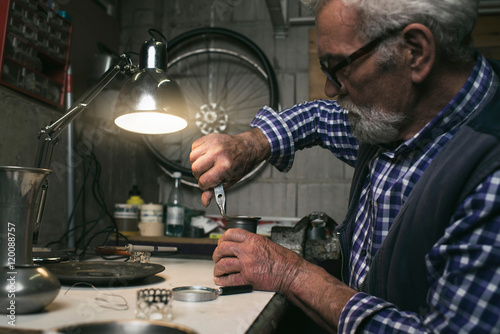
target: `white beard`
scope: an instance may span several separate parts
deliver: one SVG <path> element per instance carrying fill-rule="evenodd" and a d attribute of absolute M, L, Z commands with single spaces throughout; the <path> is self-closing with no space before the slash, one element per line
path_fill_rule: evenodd
<path fill-rule="evenodd" d="M 373 144 L 381 144 L 390 143 L 396 141 L 402 127 L 407 122 L 407 117 L 403 114 L 391 114 L 379 108 L 363 106 L 359 106 L 353 103 L 349 97 L 342 97 L 338 99 L 339 105 L 343 108 L 348 111 L 348 118 L 351 124 L 351 129 L 354 136 L 362 142 Z"/>

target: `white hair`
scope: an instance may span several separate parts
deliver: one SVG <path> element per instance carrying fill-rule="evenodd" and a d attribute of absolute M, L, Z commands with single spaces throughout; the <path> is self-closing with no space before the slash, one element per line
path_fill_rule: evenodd
<path fill-rule="evenodd" d="M 451 61 L 469 61 L 474 53 L 471 46 L 470 33 L 476 23 L 479 0 L 341 0 L 345 5 L 355 8 L 359 16 L 358 32 L 363 39 L 370 40 L 390 31 L 401 29 L 412 23 L 420 23 L 428 27 L 433 34 L 438 48 L 442 54 Z M 333 0 L 301 0 L 303 4 L 317 13 L 326 4 Z M 390 52 L 386 48 L 382 47 L 380 52 Z"/>

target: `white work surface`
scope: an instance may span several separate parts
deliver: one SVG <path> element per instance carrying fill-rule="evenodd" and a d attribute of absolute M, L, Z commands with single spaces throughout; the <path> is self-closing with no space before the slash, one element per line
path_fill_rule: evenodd
<path fill-rule="evenodd" d="M 112 288 L 106 287 L 96 287 L 99 291 L 89 286 L 79 285 L 72 287 L 68 285 L 63 285 L 56 299 L 46 307 L 46 311 L 37 314 L 27 315 L 16 315 L 16 328 L 43 329 L 50 329 L 63 327 L 80 323 L 122 320 L 135 318 L 136 294 L 139 289 L 148 288 L 162 288 L 171 289 L 176 286 L 191 285 L 216 286 L 213 282 L 213 261 L 173 258 L 164 258 L 152 257 L 150 262 L 165 265 L 164 271 L 152 277 L 146 278 L 142 283 L 137 283 L 129 287 Z M 205 302 L 189 302 L 173 301 L 173 319 L 169 322 L 190 328 L 201 334 L 230 334 L 245 333 L 274 295 L 270 292 L 255 291 L 248 293 L 220 296 L 214 300 Z M 101 303 L 96 302 L 95 297 L 111 297 L 104 293 L 110 293 L 124 297 L 128 305 L 128 310 L 120 311 L 102 307 Z M 120 299 L 112 298 L 113 302 L 124 303 Z M 5 322 L 1 326 L 8 326 Z"/>

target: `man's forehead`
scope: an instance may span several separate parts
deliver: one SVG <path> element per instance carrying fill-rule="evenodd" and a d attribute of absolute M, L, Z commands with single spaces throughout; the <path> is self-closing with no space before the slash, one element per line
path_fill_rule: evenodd
<path fill-rule="evenodd" d="M 352 29 L 355 29 L 358 23 L 359 16 L 356 8 L 351 5 L 347 5 L 341 0 L 332 0 L 326 4 L 317 12 L 316 17 L 316 26 L 322 25 L 335 24 Z"/>
<path fill-rule="evenodd" d="M 321 9 L 317 14 L 316 21 L 316 25 L 318 37 L 318 54 L 321 59 L 326 59 L 330 61 L 338 60 L 345 57 L 345 55 L 356 49 L 361 43 L 357 30 L 357 20 L 358 16 L 354 8 L 346 6 L 341 0 L 332 0 Z"/>

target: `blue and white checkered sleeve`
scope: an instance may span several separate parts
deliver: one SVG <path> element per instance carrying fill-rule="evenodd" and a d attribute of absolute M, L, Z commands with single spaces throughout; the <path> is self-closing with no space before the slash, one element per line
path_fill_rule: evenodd
<path fill-rule="evenodd" d="M 448 333 L 500 333 L 500 171 L 497 171 L 480 184 L 470 196 L 459 207 L 444 235 L 427 255 L 426 262 L 430 289 L 427 296 L 428 308 L 418 314 L 400 311 L 393 305 L 383 300 L 360 292 L 352 297 L 341 313 L 339 321 L 339 333 L 351 333 L 360 331 L 370 333 L 425 333 L 429 332 Z"/>
<path fill-rule="evenodd" d="M 271 155 L 269 162 L 281 171 L 286 172 L 292 167 L 296 151 L 317 145 L 327 148 L 342 160 L 353 166 L 357 157 L 358 141 L 350 133 L 350 126 L 347 120 L 347 113 L 339 107 L 336 102 L 328 100 L 319 100 L 296 105 L 279 113 L 266 106 L 261 109 L 251 123 L 251 128 L 258 128 L 265 134 L 271 145 Z"/>
<path fill-rule="evenodd" d="M 278 113 L 269 107 L 263 107 L 258 113 L 251 123 L 251 127 L 253 128 L 257 127 L 265 134 L 271 146 L 271 156 L 268 161 L 270 163 L 281 171 L 286 172 L 292 167 L 295 151 L 293 138 L 286 122 L 285 123 Z"/>

